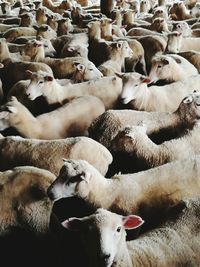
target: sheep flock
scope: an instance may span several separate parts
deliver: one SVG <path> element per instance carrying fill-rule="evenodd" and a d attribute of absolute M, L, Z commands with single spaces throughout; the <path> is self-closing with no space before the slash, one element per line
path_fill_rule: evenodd
<path fill-rule="evenodd" d="M 0 0 L 0 237 L 0 267 L 65 267 L 200 267 L 200 0 Z"/>

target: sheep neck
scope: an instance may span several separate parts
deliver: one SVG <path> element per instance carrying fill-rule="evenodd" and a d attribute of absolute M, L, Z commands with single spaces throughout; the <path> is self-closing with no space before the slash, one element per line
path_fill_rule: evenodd
<path fill-rule="evenodd" d="M 166 158 L 166 154 L 165 145 L 164 147 L 163 145 L 161 150 L 161 146 L 157 145 L 151 141 L 151 139 L 145 134 L 137 134 L 137 136 L 134 136 L 134 139 L 130 139 L 130 142 L 125 143 L 124 147 L 126 152 L 131 153 L 135 153 L 139 160 L 144 160 L 150 167 L 154 167 L 165 163 Z"/>
<path fill-rule="evenodd" d="M 36 62 L 42 62 L 43 61 L 45 57 L 45 53 L 44 49 L 38 49 L 38 51 L 32 58 L 31 56 L 31 61 Z"/>
<path fill-rule="evenodd" d="M 54 79 L 51 83 L 47 85 L 48 88 L 43 91 L 43 94 L 49 104 L 62 103 L 64 99 L 66 99 L 68 96 L 68 87 L 62 86 Z"/>
<path fill-rule="evenodd" d="M 124 267 L 124 266 L 128 267 L 132 267 L 132 263 L 131 260 L 127 246 L 125 239 L 125 232 L 121 239 L 118 247 L 116 256 L 115 257 L 113 262 L 112 267 Z"/>
<path fill-rule="evenodd" d="M 111 201 L 112 203 L 111 196 L 115 195 L 112 193 L 113 190 L 112 186 L 110 186 L 110 181 L 111 180 L 107 179 L 100 174 L 96 172 L 94 181 L 91 178 L 90 185 L 90 191 L 87 197 L 86 196 L 86 201 L 87 201 L 92 204 L 96 207 L 109 208 Z"/>
<path fill-rule="evenodd" d="M 148 106 L 148 101 L 150 94 L 151 96 L 151 92 L 150 90 L 147 86 L 146 84 L 141 84 L 140 88 L 139 88 L 137 93 L 136 96 L 136 97 L 133 103 L 134 107 L 138 110 L 145 110 L 145 107 Z"/>
<path fill-rule="evenodd" d="M 14 127 L 22 136 L 30 138 L 38 138 L 40 137 L 40 133 L 45 129 L 42 129 L 40 124 L 38 120 L 26 109 L 26 110 L 24 109 L 19 118 L 19 119 L 14 121 L 13 125 L 10 126 Z"/>

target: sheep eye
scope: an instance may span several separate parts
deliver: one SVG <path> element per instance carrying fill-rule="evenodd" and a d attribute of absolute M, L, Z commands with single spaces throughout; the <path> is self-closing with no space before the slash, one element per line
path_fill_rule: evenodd
<path fill-rule="evenodd" d="M 43 81 L 39 81 L 39 84 L 43 84 L 45 82 Z"/>
<path fill-rule="evenodd" d="M 89 71 L 93 71 L 93 69 L 89 69 Z"/>
<path fill-rule="evenodd" d="M 139 84 L 135 84 L 134 87 L 137 87 L 138 85 Z"/>
<path fill-rule="evenodd" d="M 158 68 L 161 68 L 163 66 L 159 65 L 158 64 Z"/>
<path fill-rule="evenodd" d="M 116 231 L 119 232 L 121 231 L 121 227 L 118 227 Z"/>

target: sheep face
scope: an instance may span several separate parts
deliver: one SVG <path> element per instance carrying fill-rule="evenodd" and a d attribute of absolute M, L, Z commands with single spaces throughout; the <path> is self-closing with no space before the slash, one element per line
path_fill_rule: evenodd
<path fill-rule="evenodd" d="M 11 207 L 13 207 L 13 213 L 16 214 L 16 222 L 11 223 L 17 225 L 23 228 L 27 229 L 36 233 L 43 233 L 49 230 L 49 226 L 50 216 L 53 204 L 49 199 L 47 195 L 47 189 L 51 183 L 55 180 L 55 175 L 54 175 L 48 171 L 37 168 L 31 167 L 19 167 L 15 168 L 6 175 L 6 181 L 3 186 L 4 197 L 5 205 L 9 202 Z M 12 194 L 9 193 L 12 192 Z"/>
<path fill-rule="evenodd" d="M 159 18 L 155 18 L 153 21 L 152 25 L 152 29 L 158 32 L 168 32 L 168 27 L 167 23 L 164 18 L 157 17 Z"/>
<path fill-rule="evenodd" d="M 96 267 L 108 267 L 112 266 L 114 260 L 117 254 L 120 254 L 122 248 L 126 247 L 125 239 L 126 235 L 125 229 L 135 229 L 142 225 L 144 221 L 138 216 L 131 215 L 124 217 L 108 211 L 103 209 L 98 209 L 95 214 L 84 218 L 70 218 L 62 223 L 63 226 L 68 229 L 74 231 L 80 231 L 82 236 L 82 240 L 88 253 L 90 260 L 91 266 Z"/>
<path fill-rule="evenodd" d="M 49 188 L 48 191 L 48 195 L 50 199 L 56 201 L 62 198 L 64 198 L 71 197 L 76 195 L 82 198 L 86 197 L 88 194 L 90 189 L 89 186 L 89 182 L 91 178 L 91 175 L 89 171 L 88 172 L 89 165 L 86 161 L 82 160 L 78 160 L 78 165 L 76 160 L 66 160 L 60 171 L 59 175 Z"/>
<path fill-rule="evenodd" d="M 172 31 L 176 31 L 182 34 L 183 37 L 186 37 L 191 36 L 192 31 L 191 30 L 188 24 L 186 23 L 188 22 L 183 21 L 179 21 L 181 22 L 175 23 L 173 25 Z"/>
<path fill-rule="evenodd" d="M 137 73 L 127 73 L 123 75 L 117 75 L 122 78 L 123 87 L 122 90 L 121 97 L 121 101 L 123 104 L 127 104 L 131 101 L 136 99 L 138 94 L 139 94 L 142 87 L 146 87 L 146 84 L 144 83 L 149 83 L 150 81 L 150 79 L 144 76 Z"/>
<path fill-rule="evenodd" d="M 183 99 L 178 109 L 181 114 L 185 114 L 189 119 L 191 123 L 193 118 L 194 121 L 195 120 L 200 118 L 200 92 L 196 90 L 194 92 Z"/>
<path fill-rule="evenodd" d="M 45 72 L 40 71 L 36 72 L 32 72 L 27 70 L 27 74 L 31 76 L 31 80 L 29 85 L 28 85 L 26 90 L 26 94 L 30 100 L 33 100 L 42 95 L 45 95 L 45 90 L 48 90 L 49 88 L 49 83 L 51 83 L 54 79 L 51 75 Z"/>
<path fill-rule="evenodd" d="M 29 58 L 34 58 L 38 53 L 42 53 L 43 57 L 44 55 L 44 47 L 42 43 L 42 42 L 35 40 L 31 40 L 27 42 L 22 52 L 22 55 L 27 56 L 31 57 Z"/>
<path fill-rule="evenodd" d="M 102 78 L 103 76 L 103 74 L 96 68 L 94 64 L 89 62 L 89 63 L 86 67 L 84 64 L 76 63 L 75 62 L 76 69 L 75 73 L 74 71 L 73 79 L 76 83 L 81 82 L 87 81 L 95 79 Z"/>
<path fill-rule="evenodd" d="M 39 26 L 41 27 L 34 26 L 34 27 L 37 31 L 37 36 L 40 36 L 44 38 L 44 39 L 48 39 L 49 40 L 53 39 L 57 37 L 57 33 L 49 26 L 44 24 L 44 25 Z"/>
<path fill-rule="evenodd" d="M 152 64 L 151 69 L 149 75 L 151 82 L 155 82 L 159 80 L 170 80 L 173 76 L 172 71 L 173 71 L 172 67 L 171 67 L 173 63 L 176 64 L 174 60 L 171 58 L 167 56 L 157 56 L 159 57 L 154 57 L 152 60 Z"/>
<path fill-rule="evenodd" d="M 168 33 L 168 38 L 166 50 L 167 51 L 170 53 L 178 53 L 180 50 L 182 41 L 182 37 L 181 33 L 180 33 L 176 31 L 174 32 L 173 32 L 169 34 Z"/>

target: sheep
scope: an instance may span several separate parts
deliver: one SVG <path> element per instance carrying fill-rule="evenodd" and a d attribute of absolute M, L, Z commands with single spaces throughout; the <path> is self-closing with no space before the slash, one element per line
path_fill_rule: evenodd
<path fill-rule="evenodd" d="M 135 229 L 143 225 L 144 221 L 141 217 L 135 215 L 123 216 L 113 213 L 104 209 L 98 209 L 95 214 L 82 218 L 70 218 L 62 222 L 62 225 L 69 230 L 74 231 L 78 231 L 81 235 L 83 243 L 90 260 L 91 266 L 95 267 L 99 266 L 134 267 L 146 266 L 144 267 L 157 266 L 170 267 L 186 266 L 197 267 L 200 261 L 199 252 L 199 213 L 200 202 L 199 198 L 193 198 L 191 199 L 185 199 L 169 211 L 169 219 L 166 223 L 134 240 L 126 242 L 126 230 Z"/>
<path fill-rule="evenodd" d="M 199 37 L 199 30 L 191 30 L 191 29 L 187 23 L 188 22 L 182 21 L 177 22 L 173 23 L 172 33 L 174 31 L 176 31 L 182 34 L 183 37 Z"/>
<path fill-rule="evenodd" d="M 58 176 L 48 189 L 47 193 L 51 200 L 55 202 L 62 198 L 66 198 L 74 196 L 83 199 L 86 203 L 98 208 L 103 208 L 124 215 L 135 214 L 143 217 L 146 223 L 145 230 L 150 229 L 165 220 L 167 209 L 171 206 L 176 204 L 184 198 L 195 197 L 199 196 L 199 185 L 200 157 L 196 156 L 170 163 L 159 167 L 133 174 L 122 175 L 118 174 L 108 179 L 101 175 L 94 167 L 84 160 L 66 160 L 63 165 Z"/>
<path fill-rule="evenodd" d="M 77 98 L 73 100 L 52 112 L 46 113 L 36 117 L 33 116 L 26 107 L 19 102 L 16 97 L 13 96 L 10 101 L 5 104 L 0 108 L 2 112 L 0 112 L 1 117 L 0 120 L 0 132 L 7 128 L 12 127 L 14 128 L 24 137 L 40 139 L 56 139 L 79 135 L 87 135 L 87 129 L 93 120 L 105 111 L 105 107 L 98 97 L 90 96 L 85 96 Z"/>
<path fill-rule="evenodd" d="M 151 80 L 147 77 L 137 73 L 124 73 L 126 74 L 118 75 L 122 78 L 123 86 L 121 97 L 121 101 L 123 104 L 127 104 L 130 102 L 131 106 L 138 110 L 151 111 L 163 111 L 174 112 L 178 107 L 181 101 L 188 93 L 192 93 L 197 88 L 200 81 L 200 75 L 191 76 L 191 78 L 187 80 L 179 81 L 169 84 L 162 86 L 155 86 L 147 87 L 147 83 Z"/>
<path fill-rule="evenodd" d="M 71 46 L 73 47 L 81 44 L 83 46 L 88 47 L 88 37 L 87 33 L 83 32 L 84 33 L 69 34 L 66 36 L 67 35 L 57 37 L 56 39 L 52 39 L 51 41 L 53 45 L 56 50 L 58 55 L 59 55 L 61 51 L 64 46 L 64 45 Z"/>
<path fill-rule="evenodd" d="M 105 112 L 94 120 L 94 121 L 90 126 L 88 130 L 89 132 L 89 136 L 96 140 L 108 148 L 110 147 L 112 141 L 116 136 L 125 126 L 130 125 L 136 125 L 139 123 L 144 123 L 147 127 L 147 134 L 155 142 L 160 141 L 164 141 L 171 137 L 175 138 L 176 137 L 182 135 L 186 129 L 192 129 L 200 117 L 200 112 L 199 107 L 200 101 L 200 93 L 195 91 L 195 92 L 189 95 L 182 100 L 178 108 L 175 112 L 171 113 L 167 112 L 146 112 L 130 110 L 109 110 Z"/>
<path fill-rule="evenodd" d="M 29 99 L 33 100 L 42 95 L 43 95 L 49 104 L 61 103 L 65 100 L 69 100 L 75 97 L 79 96 L 88 95 L 92 95 L 96 96 L 100 98 L 104 104 L 106 109 L 112 108 L 116 106 L 118 102 L 119 95 L 121 94 L 122 88 L 122 81 L 117 77 L 106 77 L 86 82 L 79 84 L 71 84 L 64 86 L 60 85 L 54 78 L 53 76 L 47 73 L 43 72 L 33 72 L 31 75 L 31 82 L 27 88 L 26 93 Z M 48 90 L 45 89 L 48 88 Z"/>
<path fill-rule="evenodd" d="M 32 71 L 43 70 L 41 71 L 46 71 L 46 73 L 52 74 L 52 71 L 50 67 L 44 63 L 36 62 L 22 62 L 24 61 L 18 62 L 12 61 L 12 60 L 8 58 L 4 60 L 3 61 L 4 68 L 2 69 L 1 70 L 0 76 L 2 80 L 5 96 L 6 96 L 8 91 L 14 84 L 20 80 L 24 80 L 29 79 L 29 75 L 26 72 L 26 70 Z M 12 79 L 9 78 L 12 77 Z"/>
<path fill-rule="evenodd" d="M 71 57 L 78 57 L 78 56 L 86 58 L 88 57 L 88 50 L 87 46 L 79 45 L 73 46 L 66 44 L 65 44 L 62 49 L 60 53 L 60 58 Z"/>
<path fill-rule="evenodd" d="M 0 173 L 0 180 L 1 192 L 0 196 L 1 200 L 1 208 L 0 231 L 0 236 L 7 234 L 11 229 L 13 227 L 19 227 L 37 233 L 46 233 L 49 229 L 50 217 L 53 204 L 48 198 L 46 193 L 47 189 L 50 185 L 55 179 L 55 175 L 48 171 L 34 167 L 24 166 L 26 167 L 17 167 L 13 169 L 5 171 Z"/>
<path fill-rule="evenodd" d="M 98 68 L 100 71 L 105 76 L 111 76 L 115 75 L 115 72 L 120 72 L 124 70 L 125 70 L 125 58 L 128 57 L 132 57 L 133 55 L 132 49 L 129 46 L 127 41 L 116 41 L 118 42 L 114 42 L 107 48 L 111 51 L 109 52 L 110 56 L 110 59 L 101 64 Z"/>
<path fill-rule="evenodd" d="M 77 63 L 75 63 L 76 67 L 76 69 L 72 77 L 72 79 L 74 82 L 75 83 L 87 81 L 103 77 L 103 75 L 99 70 L 99 74 L 98 72 L 94 72 L 92 68 L 88 69 L 85 65 Z"/>
<path fill-rule="evenodd" d="M 34 27 L 22 27 L 12 28 L 6 31 L 3 35 L 4 38 L 9 42 L 13 42 L 17 37 L 24 36 L 42 36 L 43 38 L 50 39 L 56 38 L 56 33 L 50 26 L 43 24 L 39 26 L 39 27 L 35 25 Z"/>
<path fill-rule="evenodd" d="M 180 81 L 186 79 L 187 79 L 191 76 L 196 75 L 198 74 L 198 70 L 187 60 L 179 55 L 168 54 L 166 55 L 159 55 L 155 56 L 152 60 L 152 64 L 151 69 L 149 75 L 151 82 L 155 83 L 159 80 L 167 80 L 165 81 L 172 83 L 170 82 Z"/>
<path fill-rule="evenodd" d="M 88 29 L 89 43 L 89 48 L 88 57 L 97 67 L 108 59 L 108 53 L 107 49 L 108 43 L 104 40 L 101 39 L 101 32 L 100 25 L 100 21 L 94 21 L 92 22 L 91 22 L 87 25 Z M 96 51 L 101 51 L 101 53 L 96 53 Z"/>
<path fill-rule="evenodd" d="M 147 168 L 155 167 L 172 161 L 180 159 L 184 159 L 200 153 L 200 149 L 198 141 L 199 139 L 200 126 L 199 121 L 193 129 L 183 136 L 183 137 L 166 141 L 159 145 L 157 145 L 149 139 L 146 133 L 147 129 L 145 125 L 139 126 L 133 126 L 127 127 L 123 130 L 113 139 L 110 149 L 113 151 L 127 152 L 129 154 L 134 155 L 147 166 Z"/>
<path fill-rule="evenodd" d="M 127 36 L 147 36 L 151 35 L 150 36 L 152 35 L 161 36 L 161 34 L 157 32 L 149 30 L 150 29 L 144 29 L 139 27 L 135 27 L 131 29 L 127 32 Z"/>
<path fill-rule="evenodd" d="M 194 50 L 200 52 L 200 40 L 197 36 L 197 38 L 193 37 L 182 37 L 181 33 L 173 32 L 172 33 L 168 35 L 168 41 L 166 49 L 169 53 L 186 52 L 190 50 Z"/>
<path fill-rule="evenodd" d="M 153 35 L 149 36 L 145 36 L 138 39 L 138 40 L 141 44 L 143 47 L 144 51 L 148 51 L 149 52 L 144 54 L 145 58 L 147 72 L 148 74 L 151 67 L 151 62 L 153 57 L 158 54 L 163 54 L 163 53 L 166 49 L 167 44 L 166 40 L 162 37 Z"/>
<path fill-rule="evenodd" d="M 68 33 L 73 32 L 73 25 L 71 24 L 71 20 L 68 18 L 64 18 L 62 19 L 57 21 L 58 25 L 57 30 L 57 35 L 59 36 L 70 34 Z"/>
<path fill-rule="evenodd" d="M 188 19 L 193 18 L 193 16 L 189 14 L 189 13 L 185 5 L 182 1 L 178 2 L 175 2 L 171 8 L 170 7 L 169 14 L 170 14 L 172 19 L 175 20 L 184 20 Z"/>
<path fill-rule="evenodd" d="M 196 67 L 199 73 L 200 73 L 200 52 L 193 51 L 189 51 L 185 52 L 181 52 L 177 54 L 185 58 L 192 64 Z"/>
<path fill-rule="evenodd" d="M 11 136 L 5 137 L 1 136 L 0 141 L 0 148 L 1 146 L 0 155 L 1 155 L 0 170 L 4 171 L 17 166 L 34 166 L 40 168 L 46 169 L 57 175 L 59 174 L 59 171 L 63 164 L 62 158 L 73 159 L 82 159 L 86 160 L 97 169 L 104 175 L 107 173 L 108 167 L 112 161 L 112 156 L 110 152 L 102 145 L 90 138 L 81 136 L 82 137 L 70 137 L 65 139 L 53 140 L 47 140 L 27 139 L 17 136 Z M 95 150 L 95 155 L 92 154 Z"/>
<path fill-rule="evenodd" d="M 146 65 L 145 61 L 144 56 L 145 55 L 144 50 L 140 42 L 134 39 L 132 39 L 125 37 L 127 38 L 121 38 L 118 40 L 126 40 L 128 43 L 133 53 L 134 54 L 130 57 L 125 58 L 125 68 L 126 72 L 131 71 L 129 72 L 133 71 L 138 70 L 138 72 L 143 72 L 141 73 L 146 74 Z"/>

